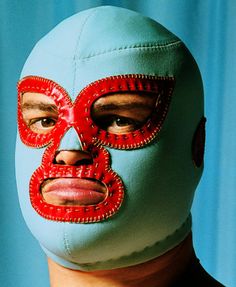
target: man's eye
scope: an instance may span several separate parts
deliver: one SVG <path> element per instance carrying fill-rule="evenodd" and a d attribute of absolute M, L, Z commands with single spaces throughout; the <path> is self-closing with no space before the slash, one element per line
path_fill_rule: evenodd
<path fill-rule="evenodd" d="M 21 106 L 22 115 L 26 125 L 30 128 L 29 129 L 38 134 L 45 134 L 49 133 L 53 129 L 57 122 L 59 113 L 58 112 L 58 108 L 54 100 L 50 97 L 44 94 L 31 92 L 27 92 L 22 94 L 20 108 Z"/>
<path fill-rule="evenodd" d="M 131 119 L 124 117 L 117 117 L 112 121 L 113 125 L 116 125 L 120 127 L 127 126 L 135 126 L 139 123 Z"/>
<path fill-rule="evenodd" d="M 142 123 L 136 120 L 127 117 L 117 116 L 113 116 L 106 116 L 99 118 L 96 119 L 96 124 L 97 122 L 98 126 L 107 131 L 113 133 L 119 134 L 131 132 L 139 128 L 142 124 Z"/>
<path fill-rule="evenodd" d="M 43 134 L 44 133 L 48 133 L 55 125 L 57 121 L 58 120 L 53 118 L 47 117 L 43 117 L 45 118 L 38 118 L 29 120 L 28 125 L 31 130 L 35 132 Z"/>
<path fill-rule="evenodd" d="M 122 134 L 129 133 L 141 128 L 151 117 L 155 109 L 156 111 L 157 94 L 150 93 L 132 92 L 123 92 L 119 93 L 114 93 L 105 95 L 98 98 L 93 104 L 91 108 L 91 116 L 95 124 L 100 128 L 110 133 L 117 134 Z"/>

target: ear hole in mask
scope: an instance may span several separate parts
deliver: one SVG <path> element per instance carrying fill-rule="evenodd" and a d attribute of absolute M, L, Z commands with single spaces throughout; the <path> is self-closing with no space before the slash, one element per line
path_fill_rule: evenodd
<path fill-rule="evenodd" d="M 40 134 L 47 134 L 52 131 L 57 122 L 58 118 L 58 110 L 56 105 L 53 99 L 46 95 L 40 93 L 30 92 L 25 92 L 27 93 L 22 93 L 20 106 L 23 118 L 24 121 L 28 128 L 35 133 Z"/>
<path fill-rule="evenodd" d="M 115 93 L 106 95 L 99 98 L 94 102 L 91 108 L 91 116 L 95 124 L 100 128 L 110 133 L 115 134 L 124 134 L 132 132 L 142 127 L 148 120 L 155 109 L 157 105 L 157 94 L 151 93 L 145 93 L 141 92 L 137 93 L 128 93 L 124 92 L 122 93 Z"/>
<path fill-rule="evenodd" d="M 202 117 L 197 127 L 193 137 L 192 146 L 192 157 L 194 164 L 197 168 L 200 168 L 202 166 L 204 159 L 205 140 L 205 130 L 206 118 L 204 117 Z"/>

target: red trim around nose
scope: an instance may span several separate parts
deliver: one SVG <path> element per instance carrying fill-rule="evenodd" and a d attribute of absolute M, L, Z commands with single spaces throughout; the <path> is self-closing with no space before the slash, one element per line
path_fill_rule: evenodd
<path fill-rule="evenodd" d="M 44 153 L 42 165 L 34 172 L 30 180 L 29 188 L 31 204 L 38 214 L 47 219 L 56 221 L 78 223 L 86 223 L 99 222 L 107 219 L 117 213 L 123 201 L 124 195 L 124 186 L 121 179 L 110 167 L 110 154 L 102 147 L 94 147 L 90 154 L 98 154 L 93 160 L 93 163 L 89 165 L 83 165 L 75 166 L 54 164 L 50 162 L 51 156 L 55 150 L 53 146 L 49 146 Z M 50 204 L 44 201 L 40 191 L 41 189 L 41 184 L 48 179 L 56 179 L 58 178 L 70 178 L 95 179 L 107 187 L 107 196 L 103 201 L 95 205 L 77 206 L 59 206 Z"/>

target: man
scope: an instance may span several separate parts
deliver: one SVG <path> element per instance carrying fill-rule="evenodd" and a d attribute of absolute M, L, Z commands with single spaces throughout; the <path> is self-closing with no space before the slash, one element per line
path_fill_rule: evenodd
<path fill-rule="evenodd" d="M 222 286 L 203 270 L 195 256 L 191 239 L 191 217 L 190 212 L 194 191 L 202 175 L 205 132 L 204 126 L 202 81 L 196 63 L 182 42 L 158 23 L 129 10 L 115 7 L 99 7 L 74 15 L 60 24 L 37 44 L 25 64 L 18 87 L 18 113 L 20 138 L 17 143 L 17 158 L 25 158 L 24 168 L 17 165 L 18 188 L 21 206 L 26 222 L 48 257 L 51 287 L 74 286 Z"/>

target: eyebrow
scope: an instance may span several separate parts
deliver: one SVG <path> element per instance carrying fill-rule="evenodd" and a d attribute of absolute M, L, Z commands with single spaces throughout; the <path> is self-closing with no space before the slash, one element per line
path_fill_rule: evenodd
<path fill-rule="evenodd" d="M 27 103 L 27 102 L 22 105 L 22 109 L 23 111 L 26 110 L 37 110 L 49 112 L 56 112 L 57 114 L 57 106 L 52 104 L 48 104 L 41 102 L 31 102 Z"/>
<path fill-rule="evenodd" d="M 106 104 L 107 103 L 103 104 L 96 103 L 94 106 L 94 108 L 99 110 L 102 111 L 120 110 L 124 110 L 143 109 L 152 109 L 153 107 L 153 105 L 150 105 L 142 103 L 122 103 L 112 104 L 114 103 Z"/>

